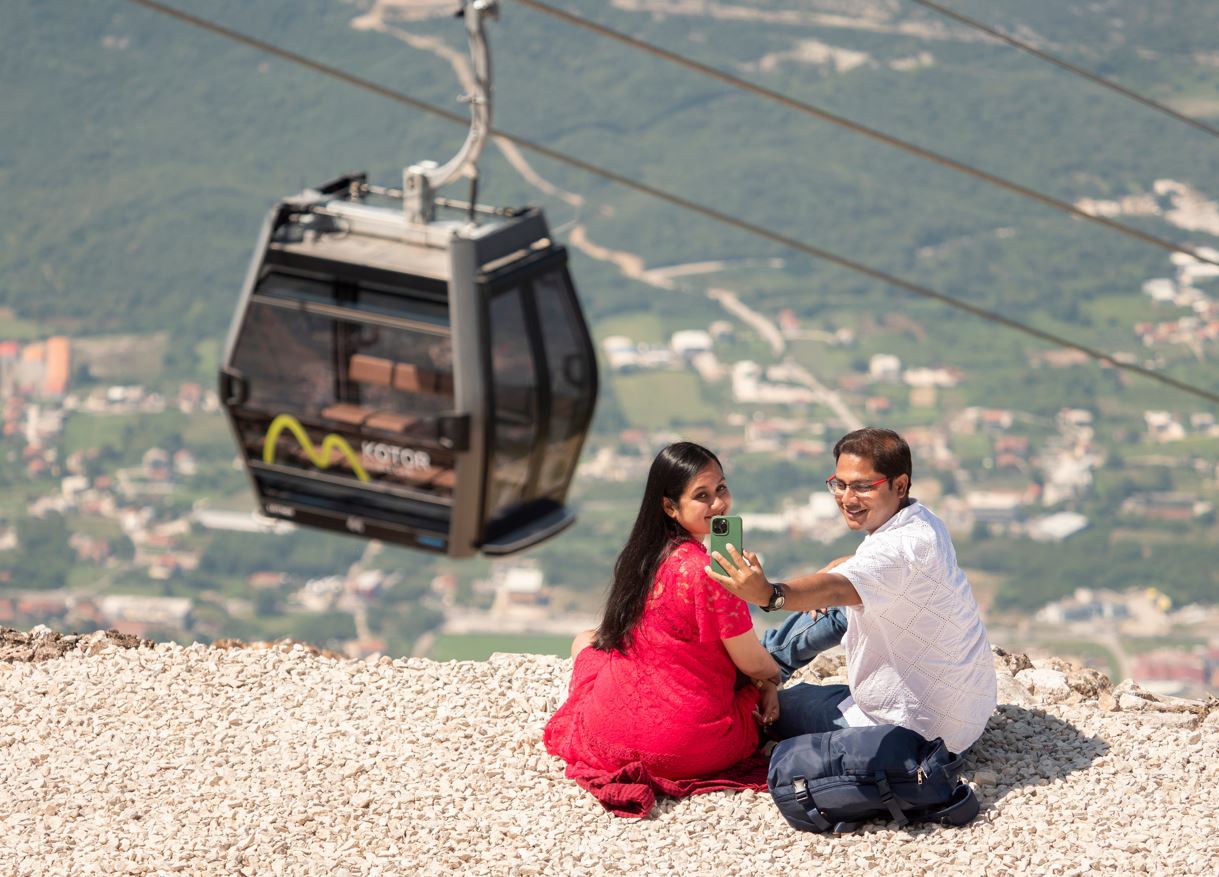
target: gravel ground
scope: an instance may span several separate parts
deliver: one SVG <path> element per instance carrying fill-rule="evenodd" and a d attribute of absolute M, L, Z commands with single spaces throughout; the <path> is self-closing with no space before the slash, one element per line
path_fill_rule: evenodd
<path fill-rule="evenodd" d="M 563 775 L 563 766 L 541 748 L 541 727 L 563 698 L 571 660 L 503 654 L 482 663 L 419 660 L 342 661 L 297 644 L 225 649 L 146 644 L 96 633 L 40 658 L 11 637 L 0 659 L 0 875 L 169 874 L 361 874 L 616 875 L 620 874 L 935 875 L 1113 874 L 1212 875 L 1219 873 L 1219 711 L 1214 703 L 1158 700 L 1127 683 L 1112 689 L 1095 674 L 1054 662 L 1033 666 L 1021 655 L 996 656 L 1002 704 L 966 763 L 984 812 L 967 828 L 889 828 L 879 822 L 842 837 L 794 833 L 785 825 L 765 793 L 712 793 L 680 801 L 664 799 L 649 820 L 615 819 Z M 841 663 L 822 657 L 805 678 L 835 678 Z"/>

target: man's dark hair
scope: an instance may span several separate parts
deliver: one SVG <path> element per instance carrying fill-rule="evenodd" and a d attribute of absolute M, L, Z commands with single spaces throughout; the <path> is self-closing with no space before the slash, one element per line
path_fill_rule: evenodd
<path fill-rule="evenodd" d="M 908 443 L 897 433 L 892 430 L 881 428 L 866 427 L 852 432 L 839 439 L 833 450 L 835 461 L 844 453 L 870 460 L 877 471 L 887 477 L 890 481 L 903 474 L 912 480 L 912 458 Z"/>

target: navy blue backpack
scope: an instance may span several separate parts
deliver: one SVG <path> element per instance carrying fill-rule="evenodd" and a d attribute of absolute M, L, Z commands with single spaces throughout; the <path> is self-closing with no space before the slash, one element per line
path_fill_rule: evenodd
<path fill-rule="evenodd" d="M 768 783 L 772 798 L 787 822 L 796 830 L 841 833 L 854 831 L 860 823 L 876 817 L 892 818 L 899 827 L 914 822 L 930 821 L 946 825 L 965 825 L 979 813 L 980 805 L 971 787 L 958 778 L 965 757 L 949 753 L 941 739 L 928 741 L 915 732 L 898 726 L 877 726 L 806 734 L 784 740 L 775 747 L 770 760 Z"/>

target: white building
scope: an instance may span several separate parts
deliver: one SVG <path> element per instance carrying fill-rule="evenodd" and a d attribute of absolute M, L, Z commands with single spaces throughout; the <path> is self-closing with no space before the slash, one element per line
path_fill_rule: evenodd
<path fill-rule="evenodd" d="M 895 355 L 889 354 L 874 354 L 869 361 L 869 377 L 876 381 L 899 382 L 901 378 L 901 359 Z"/>
<path fill-rule="evenodd" d="M 708 332 L 701 330 L 683 330 L 672 334 L 670 341 L 670 348 L 679 356 L 688 357 L 701 352 L 710 352 L 712 348 L 712 338 Z"/>
<path fill-rule="evenodd" d="M 493 604 L 490 611 L 493 616 L 508 616 L 518 618 L 544 617 L 548 611 L 551 596 L 545 585 L 544 572 L 538 567 L 531 565 L 513 565 L 499 565 L 494 574 L 495 592 Z"/>
<path fill-rule="evenodd" d="M 89 480 L 86 476 L 80 475 L 75 475 L 66 477 L 61 480 L 61 493 L 65 500 L 72 502 L 89 487 Z"/>
<path fill-rule="evenodd" d="M 1057 420 L 1060 428 L 1067 427 L 1090 427 L 1094 419 L 1092 413 L 1084 409 L 1065 408 L 1060 410 L 1057 416 Z"/>
<path fill-rule="evenodd" d="M 739 402 L 788 405 L 793 404 L 809 404 L 817 401 L 817 394 L 805 387 L 785 384 L 767 383 L 762 380 L 763 370 L 757 363 L 746 360 L 735 363 L 732 368 L 732 390 L 734 399 Z"/>
<path fill-rule="evenodd" d="M 996 491 L 970 491 L 966 493 L 965 499 L 976 520 L 986 523 L 1006 524 L 1015 522 L 1019 518 L 1022 499 L 1020 494 Z"/>
<path fill-rule="evenodd" d="M 959 382 L 959 374 L 955 369 L 945 368 L 919 368 L 906 369 L 901 376 L 905 384 L 912 387 L 938 387 L 947 388 L 956 386 Z"/>
<path fill-rule="evenodd" d="M 1186 437 L 1184 427 L 1169 411 L 1144 411 L 1144 418 L 1150 438 L 1157 442 L 1167 442 L 1178 441 Z"/>
<path fill-rule="evenodd" d="M 1154 278 L 1144 282 L 1142 286 L 1142 292 L 1158 303 L 1172 304 L 1177 294 L 1177 286 L 1173 280 L 1165 278 Z"/>
<path fill-rule="evenodd" d="M 1092 470 L 1101 460 L 1096 454 L 1075 454 L 1068 451 L 1052 455 L 1047 455 L 1043 462 L 1046 482 L 1041 502 L 1048 507 L 1063 501 L 1083 495 L 1091 486 L 1093 481 Z"/>
<path fill-rule="evenodd" d="M 636 346 L 632 340 L 625 336 L 610 336 L 603 340 L 602 345 L 608 364 L 612 371 L 628 371 L 638 367 L 638 357 Z"/>
<path fill-rule="evenodd" d="M 1065 511 L 1032 520 L 1027 524 L 1027 535 L 1035 541 L 1046 542 L 1060 542 L 1083 529 L 1089 524 L 1086 516 L 1077 513 Z"/>
<path fill-rule="evenodd" d="M 305 584 L 294 596 L 301 606 L 309 611 L 318 612 L 329 611 L 346 590 L 345 582 L 339 576 L 329 576 L 308 580 Z"/>
<path fill-rule="evenodd" d="M 26 410 L 26 420 L 24 432 L 26 442 L 30 445 L 40 447 L 45 440 L 50 440 L 62 432 L 64 420 L 63 412 L 57 408 L 44 408 L 37 404 L 30 404 Z"/>

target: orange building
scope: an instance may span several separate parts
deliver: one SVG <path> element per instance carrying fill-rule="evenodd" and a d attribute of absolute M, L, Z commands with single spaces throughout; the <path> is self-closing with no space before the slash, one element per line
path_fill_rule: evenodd
<path fill-rule="evenodd" d="M 65 336 L 56 336 L 49 339 L 46 343 L 46 366 L 43 383 L 43 392 L 49 395 L 63 395 L 66 391 L 70 375 L 70 339 Z"/>

